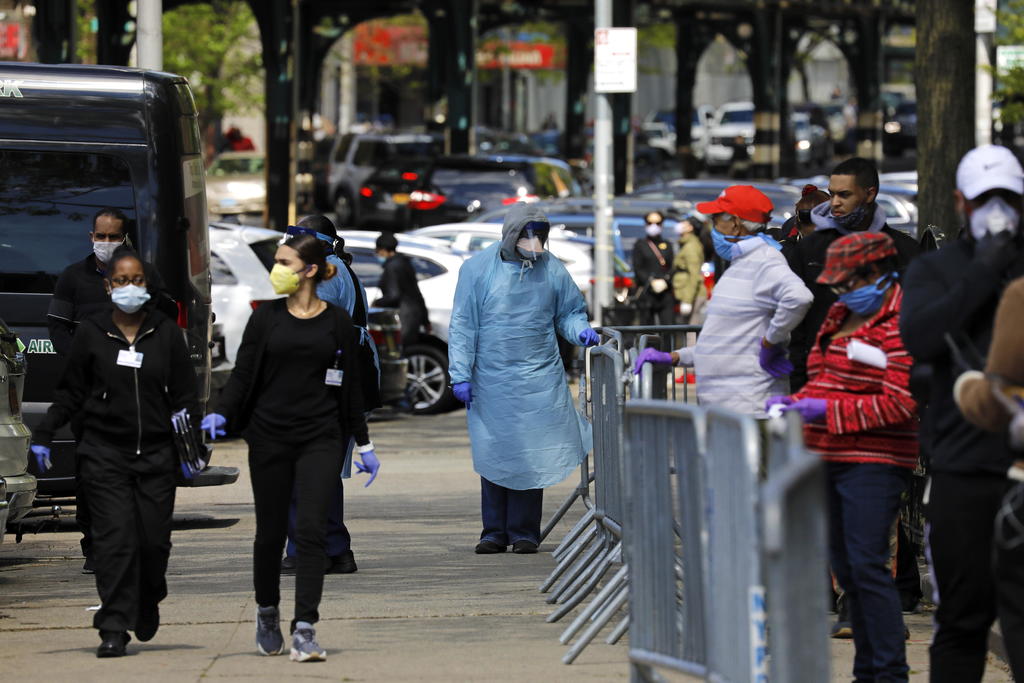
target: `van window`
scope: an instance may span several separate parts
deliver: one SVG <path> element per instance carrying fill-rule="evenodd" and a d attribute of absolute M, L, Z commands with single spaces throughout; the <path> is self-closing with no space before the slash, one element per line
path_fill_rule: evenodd
<path fill-rule="evenodd" d="M 340 163 L 344 163 L 346 159 L 348 152 L 354 138 L 354 134 L 345 134 L 340 140 L 334 158 L 335 162 Z"/>
<path fill-rule="evenodd" d="M 135 215 L 135 198 L 128 166 L 123 160 L 113 156 L 77 153 L 0 150 L 0 292 L 52 293 L 57 277 L 69 264 L 83 259 L 91 253 L 90 233 L 94 214 L 101 208 L 112 207 L 121 210 L 129 219 L 129 238 L 132 234 Z"/>

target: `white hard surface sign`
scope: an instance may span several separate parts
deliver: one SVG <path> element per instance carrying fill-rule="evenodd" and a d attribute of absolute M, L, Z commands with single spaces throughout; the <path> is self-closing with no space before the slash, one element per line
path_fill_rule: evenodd
<path fill-rule="evenodd" d="M 637 92 L 637 29 L 632 27 L 621 28 L 599 28 L 595 30 L 595 67 L 594 76 L 595 92 L 604 93 L 628 93 Z"/>

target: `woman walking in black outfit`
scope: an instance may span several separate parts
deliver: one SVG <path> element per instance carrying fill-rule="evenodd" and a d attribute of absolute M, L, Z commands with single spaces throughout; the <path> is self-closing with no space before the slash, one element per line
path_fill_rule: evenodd
<path fill-rule="evenodd" d="M 249 462 L 257 522 L 253 567 L 257 605 L 257 648 L 262 655 L 282 654 L 285 647 L 279 624 L 280 560 L 286 537 L 290 499 L 294 485 L 297 500 L 295 617 L 291 623 L 293 661 L 319 661 L 327 656 L 316 640 L 314 625 L 318 620 L 326 557 L 326 527 L 329 501 L 340 477 L 348 437 L 354 437 L 363 462 L 358 467 L 376 477 L 379 464 L 368 436 L 359 381 L 358 333 L 347 313 L 317 298 L 316 285 L 335 276 L 336 268 L 326 262 L 323 245 L 314 236 L 302 234 L 289 238 L 278 248 L 270 277 L 276 292 L 289 296 L 263 305 L 253 313 L 245 330 L 232 375 L 221 396 L 218 413 L 207 414 L 202 426 L 215 439 L 228 426 L 242 433 L 249 445 Z"/>
<path fill-rule="evenodd" d="M 109 261 L 106 285 L 115 307 L 79 322 L 67 366 L 47 415 L 35 432 L 31 450 L 42 470 L 48 469 L 53 433 L 76 415 L 81 422 L 77 453 L 80 463 L 80 477 L 88 495 L 97 588 L 102 604 L 93 621 L 103 640 L 96 653 L 99 658 L 124 656 L 131 629 L 140 641 L 149 641 L 159 628 L 158 603 L 168 594 L 165 576 L 171 544 L 170 539 L 178 460 L 173 444 L 171 413 L 183 408 L 198 416 L 196 376 L 180 328 L 150 304 L 143 264 L 132 250 L 121 246 Z"/>

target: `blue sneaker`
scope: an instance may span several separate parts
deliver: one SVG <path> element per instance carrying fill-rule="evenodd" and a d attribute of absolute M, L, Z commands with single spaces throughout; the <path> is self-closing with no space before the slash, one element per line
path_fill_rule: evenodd
<path fill-rule="evenodd" d="M 291 661 L 301 662 L 318 661 L 325 661 L 327 657 L 326 651 L 317 643 L 315 631 L 312 625 L 306 622 L 297 622 L 295 630 L 292 635 L 292 645 L 290 655 Z"/>
<path fill-rule="evenodd" d="M 267 656 L 281 655 L 285 648 L 283 636 L 280 629 L 279 612 L 277 606 L 257 607 L 256 624 L 256 641 L 260 654 Z"/>

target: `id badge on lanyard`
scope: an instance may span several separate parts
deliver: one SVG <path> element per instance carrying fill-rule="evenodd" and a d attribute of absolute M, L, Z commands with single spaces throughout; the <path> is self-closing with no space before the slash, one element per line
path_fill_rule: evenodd
<path fill-rule="evenodd" d="M 344 372 L 339 366 L 342 355 L 342 350 L 338 349 L 335 354 L 334 367 L 332 368 L 328 368 L 326 372 L 325 384 L 329 386 L 339 387 L 343 384 Z"/>
<path fill-rule="evenodd" d="M 136 369 L 140 369 L 143 362 L 144 354 L 140 352 L 136 352 L 134 346 L 132 346 L 128 349 L 119 351 L 116 362 L 117 365 Z"/>

